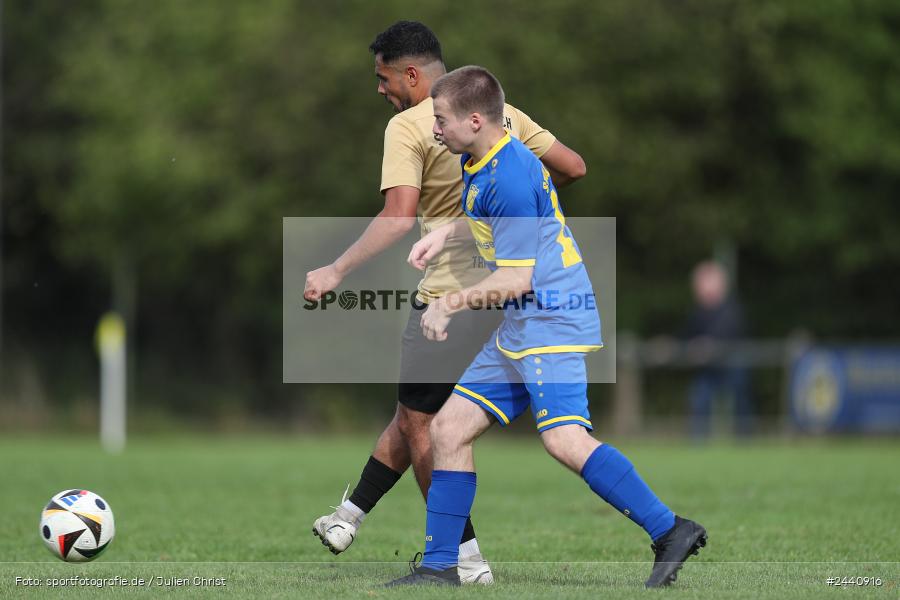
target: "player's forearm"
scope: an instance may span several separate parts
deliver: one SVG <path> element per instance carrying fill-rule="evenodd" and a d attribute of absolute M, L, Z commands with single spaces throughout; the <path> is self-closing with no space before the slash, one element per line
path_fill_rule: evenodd
<path fill-rule="evenodd" d="M 481 308 L 502 303 L 508 300 L 518 298 L 532 290 L 532 281 L 533 267 L 501 267 L 477 284 L 457 292 L 452 292 L 439 299 L 440 307 L 446 314 L 451 315 L 461 311 L 474 308 Z"/>
<path fill-rule="evenodd" d="M 453 237 L 460 239 L 474 239 L 472 231 L 467 218 L 459 218 L 454 221 Z"/>
<path fill-rule="evenodd" d="M 445 240 L 449 238 L 459 238 L 472 237 L 471 230 L 465 218 L 457 218 L 452 221 L 433 230 L 435 232 L 440 232 Z"/>
<path fill-rule="evenodd" d="M 550 173 L 555 187 L 561 188 L 585 176 L 587 168 L 584 160 L 580 155 L 557 140 L 545 154 L 541 157 L 541 161 Z"/>
<path fill-rule="evenodd" d="M 335 268 L 343 277 L 376 256 L 404 237 L 416 224 L 416 217 L 408 217 L 386 216 L 380 214 L 374 218 L 357 241 L 348 248 L 334 263 Z"/>
<path fill-rule="evenodd" d="M 556 189 L 560 189 L 568 185 L 577 180 L 577 178 L 563 173 L 551 168 L 547 168 L 551 175 L 551 179 Z"/>

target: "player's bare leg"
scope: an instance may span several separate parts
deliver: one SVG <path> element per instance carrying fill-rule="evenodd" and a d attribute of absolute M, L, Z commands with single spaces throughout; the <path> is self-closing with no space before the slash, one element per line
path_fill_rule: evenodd
<path fill-rule="evenodd" d="M 422 564 L 413 568 L 410 575 L 391 582 L 388 586 L 427 584 L 460 584 L 465 568 L 453 544 L 446 544 L 447 540 L 457 539 L 468 515 L 448 509 L 452 502 L 448 503 L 450 495 L 459 494 L 460 486 L 469 490 L 463 494 L 468 496 L 465 512 L 474 498 L 475 477 L 474 470 L 473 443 L 493 422 L 490 416 L 481 408 L 466 398 L 453 394 L 433 419 L 430 427 L 434 462 L 433 483 L 429 492 L 425 558 Z M 493 578 L 489 570 L 484 575 Z"/>
<path fill-rule="evenodd" d="M 431 480 L 431 473 L 433 466 L 431 441 L 429 427 L 435 415 L 413 410 L 398 403 L 397 413 L 392 424 L 396 423 L 397 431 L 401 436 L 406 447 L 406 464 L 412 466 L 415 477 L 423 497 L 426 499 Z M 377 452 L 372 454 L 378 458 L 379 447 L 375 447 Z M 401 472 L 398 468 L 392 466 L 396 471 Z"/>
<path fill-rule="evenodd" d="M 430 428 L 433 447 L 434 463 L 434 470 L 461 471 L 474 471 L 473 442 L 492 425 L 493 421 L 486 411 L 469 400 L 456 394 L 452 394 L 446 403 L 433 420 Z"/>
<path fill-rule="evenodd" d="M 435 416 L 402 407 L 404 413 L 400 420 L 400 426 L 409 444 L 411 461 L 415 476 L 423 497 L 427 501 L 433 467 L 433 457 L 430 427 Z M 489 584 L 493 583 L 493 575 L 488 564 L 481 554 L 471 521 L 467 519 L 459 549 L 459 575 L 462 583 L 472 583 Z"/>
<path fill-rule="evenodd" d="M 676 580 L 678 571 L 689 556 L 697 553 L 707 542 L 707 531 L 697 523 L 674 515 L 655 495 L 639 476 L 628 459 L 611 446 L 602 444 L 594 438 L 580 425 L 570 424 L 544 430 L 541 435 L 545 448 L 557 460 L 584 478 L 594 492 L 647 531 L 653 541 L 651 547 L 655 555 L 655 562 L 651 574 L 646 583 L 646 587 L 665 587 Z"/>
<path fill-rule="evenodd" d="M 559 462 L 574 472 L 579 473 L 587 460 L 601 443 L 590 435 L 586 429 L 580 425 L 574 424 L 568 424 L 545 430 L 540 435 L 545 448 L 549 454 Z"/>
<path fill-rule="evenodd" d="M 431 476 L 433 468 L 433 458 L 430 426 L 435 415 L 419 412 L 400 405 L 398 409 L 398 416 L 396 420 L 400 431 L 409 445 L 409 456 L 416 480 L 423 497 L 427 501 L 428 490 L 431 484 Z M 463 558 L 480 553 L 476 542 L 469 543 L 476 537 L 470 519 L 466 525 L 462 539 L 467 541 L 461 544 L 460 552 Z"/>
<path fill-rule="evenodd" d="M 410 410 L 398 403 L 394 417 L 378 438 L 372 456 L 397 473 L 404 473 L 411 463 L 411 449 L 407 439 L 406 431 L 407 427 L 405 423 L 409 418 L 404 414 Z"/>

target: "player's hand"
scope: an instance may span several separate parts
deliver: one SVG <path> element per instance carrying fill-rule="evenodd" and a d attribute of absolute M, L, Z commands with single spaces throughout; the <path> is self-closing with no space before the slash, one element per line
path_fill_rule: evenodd
<path fill-rule="evenodd" d="M 425 269 L 429 261 L 442 251 L 453 225 L 447 225 L 439 228 L 422 237 L 419 241 L 414 244 L 406 261 L 414 268 L 421 270 Z"/>
<path fill-rule="evenodd" d="M 450 315 L 443 311 L 441 299 L 438 299 L 431 302 L 421 318 L 420 323 L 423 334 L 428 340 L 435 341 L 443 341 L 447 339 L 446 329 L 451 319 Z"/>
<path fill-rule="evenodd" d="M 333 263 L 328 265 L 307 273 L 304 294 L 304 299 L 312 301 L 318 301 L 326 293 L 335 289 L 341 282 L 343 277 L 337 270 Z"/>

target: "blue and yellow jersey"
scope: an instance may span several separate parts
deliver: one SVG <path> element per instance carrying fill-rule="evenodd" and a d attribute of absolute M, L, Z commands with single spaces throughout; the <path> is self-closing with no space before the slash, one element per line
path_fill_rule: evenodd
<path fill-rule="evenodd" d="M 507 303 L 505 318 L 498 331 L 496 345 L 506 355 L 514 359 L 533 354 L 594 351 L 602 347 L 600 321 L 593 290 L 578 247 L 566 223 L 549 172 L 528 148 L 507 133 L 477 164 L 468 153 L 462 156 L 464 186 L 462 204 L 480 253 L 491 270 L 504 266 L 533 266 L 532 292 L 517 301 Z"/>
<path fill-rule="evenodd" d="M 385 130 L 381 186 L 381 191 L 398 186 L 410 186 L 421 190 L 417 210 L 423 236 L 435 229 L 462 216 L 459 203 L 460 183 L 458 156 L 452 154 L 433 134 L 434 117 L 433 100 L 429 97 L 418 104 L 394 116 Z M 436 261 L 429 263 L 419 287 L 418 300 L 428 302 L 449 292 L 462 289 L 480 281 L 485 275 L 484 269 L 473 266 L 474 251 L 470 239 L 451 239 L 445 245 L 445 251 Z M 504 128 L 521 141 L 538 157 L 542 156 L 555 144 L 556 138 L 527 115 L 507 103 L 504 107 Z"/>

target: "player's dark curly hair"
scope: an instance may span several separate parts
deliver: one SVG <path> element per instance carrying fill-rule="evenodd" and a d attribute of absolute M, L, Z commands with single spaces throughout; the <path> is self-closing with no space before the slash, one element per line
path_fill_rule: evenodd
<path fill-rule="evenodd" d="M 388 63 L 402 57 L 428 58 L 434 60 L 443 61 L 440 44 L 434 33 L 426 26 L 420 22 L 403 20 L 395 23 L 383 32 L 379 33 L 368 48 L 376 55 L 381 54 L 383 62 Z"/>

